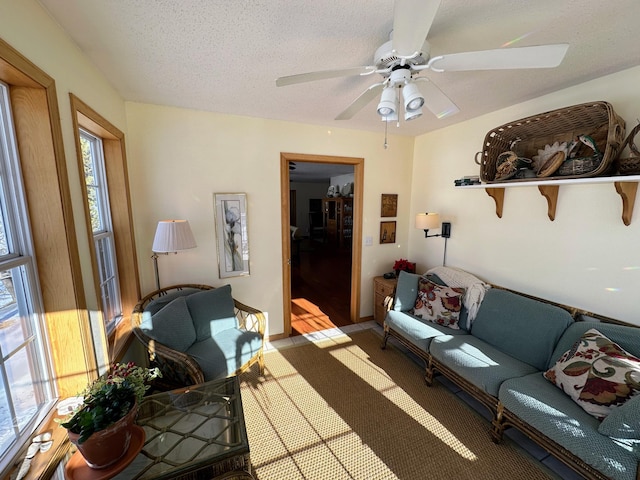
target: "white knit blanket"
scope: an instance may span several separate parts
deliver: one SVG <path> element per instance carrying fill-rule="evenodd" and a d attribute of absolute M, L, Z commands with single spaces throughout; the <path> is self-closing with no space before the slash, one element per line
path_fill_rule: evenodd
<path fill-rule="evenodd" d="M 474 320 L 477 314 L 478 310 L 486 292 L 491 286 L 469 273 L 463 270 L 451 267 L 438 266 L 428 270 L 426 274 L 435 274 L 450 287 L 460 287 L 466 289 L 465 295 L 463 299 L 463 304 L 468 310 L 468 318 L 470 323 Z"/>

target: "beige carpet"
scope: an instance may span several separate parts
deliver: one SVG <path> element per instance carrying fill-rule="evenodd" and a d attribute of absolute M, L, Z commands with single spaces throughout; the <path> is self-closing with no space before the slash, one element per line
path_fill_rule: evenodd
<path fill-rule="evenodd" d="M 477 415 L 447 389 L 437 383 L 429 389 L 423 381 L 422 368 L 393 347 L 380 350 L 380 337 L 375 331 L 365 330 L 348 336 L 267 353 L 265 377 L 260 377 L 254 368 L 241 376 L 242 396 L 253 467 L 257 480 L 413 479 L 492 479 L 525 480 L 549 478 L 531 459 L 509 443 L 495 445 L 490 439 L 488 422 Z"/>

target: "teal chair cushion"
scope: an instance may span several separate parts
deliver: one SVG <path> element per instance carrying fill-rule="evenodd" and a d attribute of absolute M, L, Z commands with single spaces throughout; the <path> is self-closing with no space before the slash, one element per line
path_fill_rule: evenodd
<path fill-rule="evenodd" d="M 196 342 L 200 342 L 215 335 L 219 332 L 232 328 L 237 327 L 237 321 L 235 317 L 235 308 L 230 285 L 225 285 L 217 288 L 202 291 L 189 295 L 186 300 L 196 332 Z"/>
<path fill-rule="evenodd" d="M 186 288 L 178 290 L 172 291 L 152 300 L 145 306 L 144 311 L 148 312 L 152 315 L 156 313 L 175 299 L 182 296 L 187 296 L 200 291 L 199 289 L 193 288 Z"/>
<path fill-rule="evenodd" d="M 507 379 L 524 376 L 535 372 L 536 368 L 527 363 L 512 357 L 487 343 L 471 335 L 447 335 L 433 338 L 429 350 L 433 357 L 464 378 L 490 395 L 497 397 L 500 386 Z"/>
<path fill-rule="evenodd" d="M 490 344 L 517 359 L 532 365 L 538 370 L 546 370 L 552 353 L 564 331 L 574 322 L 569 312 L 559 307 L 504 290 L 493 288 L 487 291 L 471 328 L 472 335 Z"/>
<path fill-rule="evenodd" d="M 152 315 L 145 314 L 139 328 L 148 336 L 156 341 L 165 345 L 170 348 L 183 352 L 187 350 L 196 340 L 196 333 L 186 301 L 184 296 L 179 296 L 167 304 L 156 313 Z"/>
<path fill-rule="evenodd" d="M 540 372 L 528 376 L 506 380 L 499 389 L 499 399 L 506 409 L 513 413 L 543 434 L 609 477 L 618 480 L 636 480 L 636 473 L 638 458 L 631 445 L 625 445 L 599 433 L 598 430 L 600 423 L 597 419 L 587 413 L 565 393 L 550 382 Z"/>
<path fill-rule="evenodd" d="M 241 330 L 237 328 L 230 328 L 194 344 L 185 352 L 193 357 L 200 366 L 203 372 L 206 381 L 224 378 L 234 373 L 258 353 L 262 345 L 262 339 L 259 333 Z"/>

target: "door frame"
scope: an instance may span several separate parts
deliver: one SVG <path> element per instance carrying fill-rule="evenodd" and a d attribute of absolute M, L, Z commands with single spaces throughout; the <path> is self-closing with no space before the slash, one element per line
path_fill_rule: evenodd
<path fill-rule="evenodd" d="M 300 162 L 350 165 L 354 167 L 353 208 L 352 255 L 350 309 L 350 322 L 357 323 L 360 319 L 360 301 L 362 242 L 362 227 L 364 164 L 364 158 L 318 155 L 281 152 L 280 158 L 281 184 L 281 228 L 282 250 L 283 301 L 284 329 L 283 335 L 287 337 L 291 335 L 291 254 L 289 206 L 289 191 L 290 187 L 289 162 Z"/>

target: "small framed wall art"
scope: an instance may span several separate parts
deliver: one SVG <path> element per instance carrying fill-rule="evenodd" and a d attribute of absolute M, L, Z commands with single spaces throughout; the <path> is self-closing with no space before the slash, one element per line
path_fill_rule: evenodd
<path fill-rule="evenodd" d="M 393 217 L 397 216 L 397 206 L 398 194 L 381 194 L 381 217 Z"/>
<path fill-rule="evenodd" d="M 249 275 L 249 248 L 247 228 L 246 193 L 231 194 L 215 193 L 214 198 L 215 221 L 218 255 L 219 277 L 224 278 L 236 276 Z"/>
<path fill-rule="evenodd" d="M 383 221 L 380 225 L 380 244 L 392 243 L 396 243 L 396 221 Z"/>

